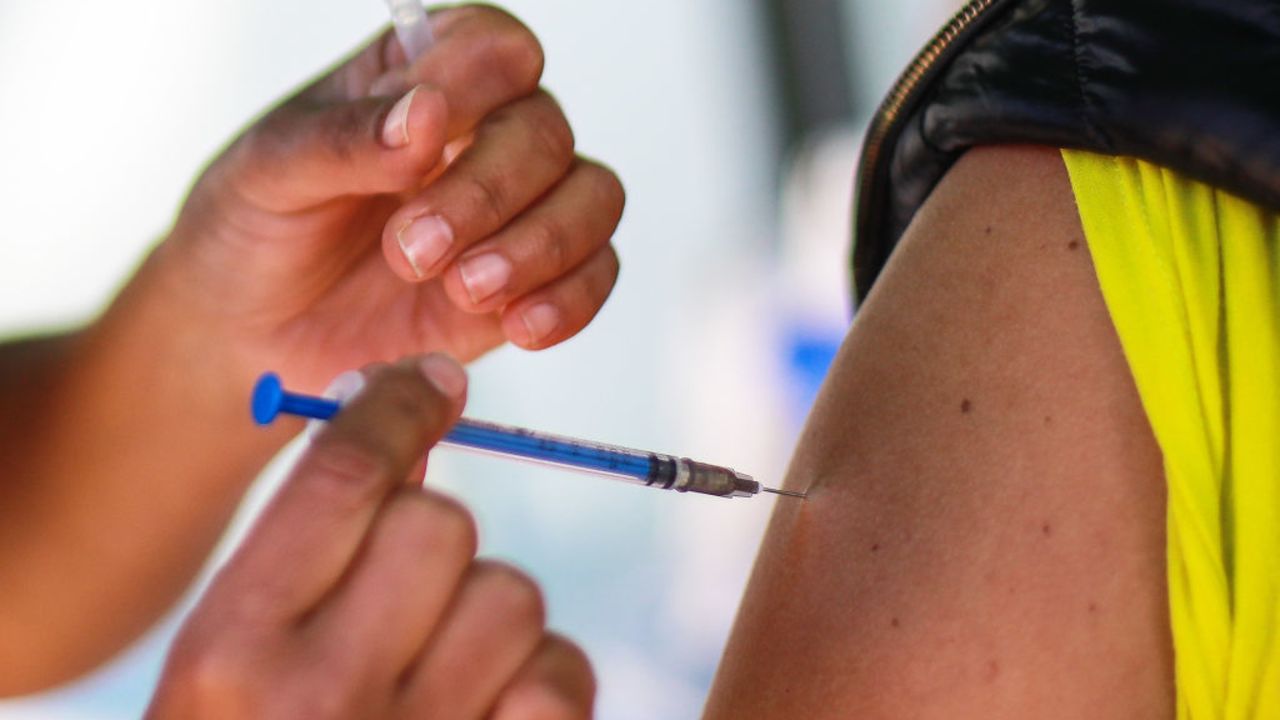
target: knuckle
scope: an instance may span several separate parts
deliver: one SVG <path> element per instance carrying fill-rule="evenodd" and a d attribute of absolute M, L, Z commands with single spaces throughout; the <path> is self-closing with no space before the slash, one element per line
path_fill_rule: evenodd
<path fill-rule="evenodd" d="M 286 106 L 277 109 L 263 117 L 259 122 L 253 124 L 244 134 L 242 140 L 249 156 L 260 161 L 271 161 L 287 150 L 287 140 L 290 136 L 288 128 L 297 123 L 294 115 Z"/>
<path fill-rule="evenodd" d="M 603 206 L 608 208 L 615 217 L 620 217 L 625 206 L 626 196 L 625 189 L 617 175 L 610 169 L 595 163 L 591 163 L 587 165 L 594 191 Z"/>
<path fill-rule="evenodd" d="M 577 677 L 587 682 L 592 688 L 595 684 L 594 672 L 590 660 L 585 652 L 578 644 L 564 636 L 551 631 L 546 638 L 546 642 L 556 656 L 560 665 L 567 668 Z"/>
<path fill-rule="evenodd" d="M 173 649 L 165 670 L 163 684 L 168 690 L 178 693 L 197 704 L 211 707 L 235 705 L 233 698 L 245 690 L 250 680 L 247 660 L 233 645 L 221 643 L 192 645 L 187 643 L 178 643 Z"/>
<path fill-rule="evenodd" d="M 470 2 L 454 9 L 461 19 L 475 24 L 481 27 L 488 27 L 495 24 L 502 25 L 514 23 L 519 24 L 519 20 L 507 10 L 497 5 L 486 2 Z"/>
<path fill-rule="evenodd" d="M 594 698 L 597 691 L 597 681 L 593 667 L 586 653 L 576 644 L 566 641 L 561 644 L 566 654 L 565 663 L 569 670 L 576 678 L 586 698 Z"/>
<path fill-rule="evenodd" d="M 294 160 L 302 153 L 326 155 L 340 161 L 348 161 L 354 156 L 362 138 L 377 139 L 381 126 L 380 118 L 371 113 L 367 102 L 348 102 L 333 104 L 310 104 L 296 98 L 268 114 L 248 129 L 235 144 L 248 163 L 267 172 L 278 172 L 280 165 Z"/>
<path fill-rule="evenodd" d="M 468 193 L 473 197 L 471 205 L 477 209 L 477 213 L 482 216 L 489 227 L 500 227 L 505 219 L 505 209 L 507 205 L 506 193 L 498 180 L 486 176 L 472 175 L 467 177 Z"/>
<path fill-rule="evenodd" d="M 517 625 L 541 628 L 545 624 L 546 616 L 545 601 L 541 590 L 535 581 L 523 572 L 507 564 L 490 562 L 483 571 L 484 575 L 485 591 L 489 596 L 491 602 L 501 617 Z"/>
<path fill-rule="evenodd" d="M 610 246 L 606 246 L 596 258 L 591 261 L 591 271 L 586 274 L 581 288 L 582 298 L 582 305 L 598 309 L 608 297 L 616 283 L 620 268 L 619 260 L 616 251 Z"/>
<path fill-rule="evenodd" d="M 198 638 L 197 642 L 222 641 L 229 627 L 245 633 L 271 632 L 279 623 L 280 609 L 289 597 L 288 587 L 274 578 L 245 580 L 247 576 L 235 564 L 235 558 L 218 572 L 184 630 L 182 635 Z"/>
<path fill-rule="evenodd" d="M 340 161 L 347 161 L 351 159 L 357 139 L 367 135 L 376 139 L 378 123 L 370 122 L 368 115 L 358 103 L 343 103 L 329 109 L 319 125 L 319 141 L 324 150 Z"/>
<path fill-rule="evenodd" d="M 619 273 L 620 267 L 620 261 L 616 250 L 611 246 L 609 246 L 606 253 L 606 259 L 607 267 L 609 271 L 609 275 L 611 279 L 616 279 Z"/>
<path fill-rule="evenodd" d="M 557 103 L 548 95 L 543 94 L 539 110 L 531 120 L 532 129 L 536 145 L 545 156 L 566 165 L 574 152 L 576 141 L 572 128 Z"/>
<path fill-rule="evenodd" d="M 405 542 L 419 549 L 422 556 L 445 554 L 457 558 L 471 558 L 478 547 L 478 531 L 471 513 L 458 502 L 440 495 L 426 493 L 417 489 L 409 489 L 402 492 L 394 502 L 394 510 L 402 527 L 401 532 Z"/>
<path fill-rule="evenodd" d="M 527 95 L 535 89 L 543 71 L 545 60 L 542 46 L 535 35 L 517 18 L 505 10 L 491 5 L 478 4 L 465 7 L 461 19 L 467 23 L 469 32 L 482 39 L 485 65 L 491 68 L 520 96 Z"/>
<path fill-rule="evenodd" d="M 607 295 L 610 289 L 612 288 L 618 277 L 620 269 L 620 262 L 616 250 L 611 246 L 606 249 L 605 258 L 605 271 L 602 281 L 604 286 L 601 290 L 602 294 Z"/>
<path fill-rule="evenodd" d="M 358 704 L 350 684 L 350 679 L 354 674 L 354 668 L 351 675 L 340 675 L 334 672 L 326 673 L 318 678 L 311 678 L 312 682 L 307 682 L 306 693 L 298 693 L 287 708 L 273 708 L 281 712 L 281 716 L 303 720 L 327 720 L 353 717 L 355 708 Z"/>
<path fill-rule="evenodd" d="M 270 114 L 251 126 L 234 142 L 229 151 L 228 158 L 242 185 L 260 192 L 264 186 L 270 186 L 279 169 L 281 162 L 289 153 L 289 134 L 282 132 L 281 126 L 287 124 L 284 110 L 280 109 Z"/>
<path fill-rule="evenodd" d="M 268 133 L 266 126 L 272 119 L 268 117 L 246 129 L 236 140 L 230 148 L 230 156 L 235 164 L 242 170 L 254 170 L 258 164 L 262 163 L 267 153 L 271 152 L 271 143 L 265 138 Z"/>
<path fill-rule="evenodd" d="M 617 255 L 612 247 L 606 247 L 599 256 L 591 261 L 590 271 L 584 274 L 581 284 L 575 288 L 575 306 L 587 311 L 582 321 L 587 323 L 599 311 L 608 298 L 616 284 L 620 267 Z"/>
<path fill-rule="evenodd" d="M 590 716 L 590 712 L 576 703 L 559 689 L 552 685 L 544 683 L 525 683 L 510 689 L 501 702 L 501 717 L 522 720 L 587 720 Z"/>
<path fill-rule="evenodd" d="M 566 270 L 569 263 L 569 253 L 566 246 L 565 233 L 558 222 L 548 217 L 541 217 L 536 219 L 530 218 L 528 227 L 526 231 L 538 257 L 557 273 Z"/>
<path fill-rule="evenodd" d="M 298 468 L 298 472 L 304 475 L 308 483 L 333 490 L 340 495 L 346 495 L 351 490 L 380 487 L 392 473 L 394 464 L 385 452 L 370 445 L 359 438 L 348 436 L 337 436 L 332 433 L 323 433 L 317 437 L 310 452 Z M 363 502 L 363 495 L 356 502 Z"/>
<path fill-rule="evenodd" d="M 494 38 L 492 47 L 495 57 L 497 67 L 501 68 L 505 78 L 520 94 L 527 94 L 536 88 L 544 69 L 545 57 L 542 46 L 534 34 L 512 16 L 508 15 L 510 21 Z"/>

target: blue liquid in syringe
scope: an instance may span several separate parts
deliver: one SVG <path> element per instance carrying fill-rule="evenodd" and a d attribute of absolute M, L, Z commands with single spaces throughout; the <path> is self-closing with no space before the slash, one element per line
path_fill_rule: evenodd
<path fill-rule="evenodd" d="M 649 478 L 655 469 L 657 458 L 637 451 L 627 451 L 549 436 L 518 428 L 514 428 L 463 419 L 443 438 L 443 442 L 455 445 L 592 471 L 644 479 Z"/>

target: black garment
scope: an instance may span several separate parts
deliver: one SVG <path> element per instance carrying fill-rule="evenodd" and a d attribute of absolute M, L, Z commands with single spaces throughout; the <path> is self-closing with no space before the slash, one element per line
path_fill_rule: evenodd
<path fill-rule="evenodd" d="M 1269 209 L 1280 211 L 1280 0 L 974 0 L 921 52 L 880 109 L 864 144 L 856 204 L 854 270 L 858 297 L 863 299 L 912 217 L 947 170 L 970 147 L 989 144 L 1030 143 L 1141 158 L 1234 193 Z"/>

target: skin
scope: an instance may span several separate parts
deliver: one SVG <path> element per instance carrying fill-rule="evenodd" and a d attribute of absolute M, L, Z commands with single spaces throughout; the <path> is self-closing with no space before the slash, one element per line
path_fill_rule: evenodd
<path fill-rule="evenodd" d="M 603 305 L 619 269 L 609 240 L 622 212 L 623 190 L 611 171 L 575 154 L 571 128 L 554 100 L 538 86 L 543 64 L 542 48 L 525 26 L 495 7 L 461 6 L 432 13 L 437 45 L 410 68 L 388 32 L 249 126 L 200 176 L 170 232 L 102 316 L 78 332 L 0 345 L 0 588 L 0 696 L 33 692 L 67 680 L 102 662 L 151 625 L 189 585 L 257 471 L 300 427 L 287 421 L 267 431 L 250 425 L 245 404 L 256 374 L 273 368 L 298 390 L 317 392 L 343 370 L 416 353 L 442 351 L 467 362 L 508 340 L 527 349 L 546 348 L 577 334 Z M 399 244 L 407 223 L 423 216 L 438 217 L 451 228 L 452 242 L 442 260 L 415 273 Z M 492 297 L 476 301 L 462 284 L 464 263 L 482 253 L 497 254 L 511 266 L 507 281 Z M 552 321 L 546 334 L 531 335 L 527 311 L 537 307 Z"/>
<path fill-rule="evenodd" d="M 535 582 L 507 565 L 475 560 L 476 528 L 470 514 L 453 500 L 414 485 L 411 479 L 424 447 L 433 446 L 462 412 L 467 383 L 461 367 L 445 355 L 432 355 L 369 371 L 367 386 L 346 400 L 344 411 L 320 431 L 233 558 L 222 569 L 176 639 L 147 717 L 152 718 L 418 718 L 516 720 L 527 718 L 566 720 L 589 717 L 595 687 L 590 668 L 580 649 L 544 629 L 544 604 Z"/>
<path fill-rule="evenodd" d="M 1165 570 L 1164 487 L 1161 459 L 1098 288 L 1062 161 L 1055 150 L 1004 146 L 969 151 L 949 173 L 921 209 L 850 331 L 818 400 L 790 468 L 786 487 L 809 492 L 808 501 L 779 501 L 706 708 L 706 718 L 1172 718 L 1174 698 Z"/>

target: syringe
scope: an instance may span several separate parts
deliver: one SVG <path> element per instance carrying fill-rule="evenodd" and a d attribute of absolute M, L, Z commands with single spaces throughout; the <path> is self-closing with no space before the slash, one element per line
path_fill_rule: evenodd
<path fill-rule="evenodd" d="M 407 61 L 410 65 L 434 45 L 434 37 L 427 14 L 420 0 L 386 0 L 397 37 L 405 53 Z"/>
<path fill-rule="evenodd" d="M 750 497 L 762 492 L 804 498 L 803 493 L 765 487 L 749 476 L 729 468 L 671 455 L 609 445 L 463 418 L 441 439 L 441 444 L 488 454 L 566 468 L 655 488 L 726 497 Z M 328 421 L 341 410 L 341 404 L 331 399 L 287 392 L 275 373 L 265 373 L 258 381 L 252 397 L 252 415 L 259 425 L 269 425 L 281 413 Z"/>

